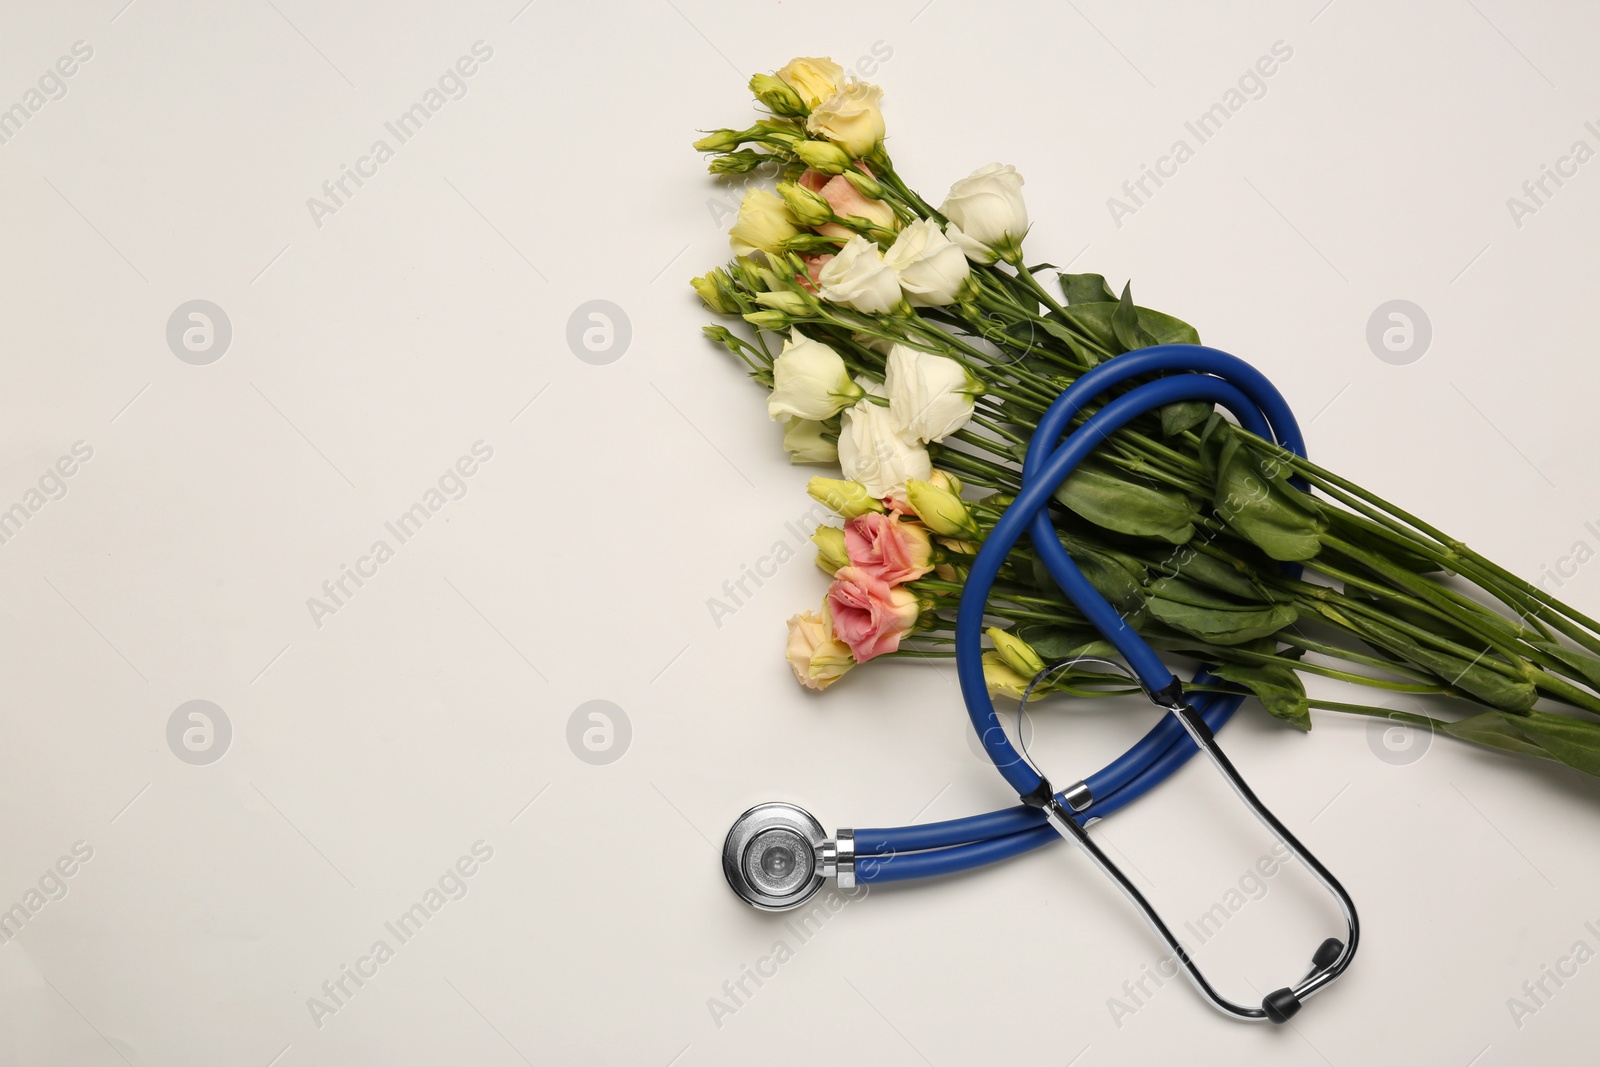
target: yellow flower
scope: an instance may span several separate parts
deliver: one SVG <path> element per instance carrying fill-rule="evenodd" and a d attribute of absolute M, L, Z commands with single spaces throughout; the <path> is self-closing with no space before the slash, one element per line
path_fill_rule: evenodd
<path fill-rule="evenodd" d="M 841 66 L 829 58 L 797 57 L 776 72 L 777 76 L 797 93 L 808 109 L 815 108 L 838 92 L 845 85 L 845 73 Z"/>
<path fill-rule="evenodd" d="M 784 242 L 800 233 L 797 221 L 784 202 L 776 193 L 760 188 L 753 188 L 747 192 L 742 200 L 737 220 L 730 233 L 730 245 L 736 255 L 746 256 L 756 251 L 775 253 L 782 252 Z"/>
<path fill-rule="evenodd" d="M 858 81 L 851 81 L 830 98 L 815 107 L 807 121 L 807 132 L 822 136 L 853 157 L 860 158 L 872 152 L 883 139 L 886 128 L 880 105 L 883 91 L 877 86 Z"/>
<path fill-rule="evenodd" d="M 806 611 L 788 619 L 788 637 L 786 657 L 798 681 L 805 687 L 819 691 L 825 689 L 854 666 L 855 662 L 848 647 L 834 636 L 831 620 L 825 603 L 822 614 Z"/>

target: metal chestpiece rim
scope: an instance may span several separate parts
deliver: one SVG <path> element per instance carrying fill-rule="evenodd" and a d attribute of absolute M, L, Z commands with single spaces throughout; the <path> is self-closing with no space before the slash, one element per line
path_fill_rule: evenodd
<path fill-rule="evenodd" d="M 819 891 L 827 877 L 836 876 L 842 889 L 855 886 L 853 834 L 845 829 L 830 841 L 818 820 L 804 809 L 786 802 L 770 802 L 754 806 L 740 816 L 729 829 L 722 850 L 723 872 L 731 888 L 743 901 L 760 910 L 781 911 L 801 906 Z M 764 841 L 779 851 L 776 877 L 769 877 L 765 860 L 772 853 L 759 851 Z"/>

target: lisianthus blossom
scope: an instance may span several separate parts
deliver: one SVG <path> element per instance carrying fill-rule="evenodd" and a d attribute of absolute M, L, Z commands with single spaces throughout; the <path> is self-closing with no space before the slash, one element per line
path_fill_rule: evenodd
<path fill-rule="evenodd" d="M 838 445 L 841 468 L 847 478 L 861 483 L 872 496 L 882 498 L 911 479 L 927 479 L 933 469 L 926 448 L 900 431 L 888 407 L 863 399 L 844 413 Z"/>
<path fill-rule="evenodd" d="M 884 136 L 886 128 L 881 109 L 882 89 L 869 83 L 852 80 L 832 96 L 815 107 L 807 121 L 807 130 L 826 139 L 856 159 L 872 153 Z"/>
<path fill-rule="evenodd" d="M 798 222 L 780 197 L 772 191 L 762 188 L 751 188 L 743 197 L 736 222 L 730 233 L 730 245 L 736 255 L 747 256 L 755 252 L 774 253 L 782 250 L 784 242 L 800 233 Z"/>
<path fill-rule="evenodd" d="M 828 345 L 806 337 L 797 331 L 791 331 L 772 367 L 774 387 L 768 399 L 768 413 L 773 420 L 786 417 L 818 421 L 828 419 L 863 396 L 865 392 L 851 378 L 842 358 Z"/>
<path fill-rule="evenodd" d="M 907 437 L 920 442 L 938 442 L 966 426 L 973 416 L 976 397 L 983 394 L 983 384 L 954 359 L 895 344 L 887 356 L 885 385 L 895 423 Z"/>
<path fill-rule="evenodd" d="M 878 314 L 893 311 L 903 303 L 903 295 L 897 275 L 885 262 L 883 255 L 875 243 L 859 235 L 852 235 L 834 257 L 823 265 L 818 275 L 818 293 L 825 299 L 863 313 Z"/>
<path fill-rule="evenodd" d="M 908 224 L 885 254 L 885 261 L 896 273 L 909 303 L 915 307 L 940 307 L 971 298 L 975 291 L 968 259 L 964 251 L 932 219 L 921 219 Z"/>
<path fill-rule="evenodd" d="M 805 611 L 788 619 L 788 637 L 786 657 L 798 681 L 805 687 L 821 691 L 835 682 L 856 664 L 850 648 L 834 635 L 828 604 L 824 603 L 822 613 Z"/>
<path fill-rule="evenodd" d="M 1021 191 L 1024 179 L 1010 164 L 990 163 L 954 184 L 940 210 L 953 226 L 946 232 L 977 263 L 992 263 L 998 258 L 1012 259 L 1030 224 Z"/>
<path fill-rule="evenodd" d="M 916 594 L 903 587 L 892 587 L 859 567 L 841 568 L 836 574 L 827 596 L 834 634 L 847 645 L 856 662 L 863 663 L 877 656 L 897 650 L 902 639 L 911 632 L 920 610 Z"/>
<path fill-rule="evenodd" d="M 899 515 L 890 513 L 869 513 L 847 521 L 843 533 L 850 565 L 869 574 L 890 585 L 898 585 L 921 577 L 933 570 L 931 539 L 926 529 L 902 520 Z"/>

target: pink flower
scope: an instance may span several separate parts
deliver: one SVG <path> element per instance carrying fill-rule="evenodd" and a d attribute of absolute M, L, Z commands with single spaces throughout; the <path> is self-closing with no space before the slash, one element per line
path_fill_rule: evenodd
<path fill-rule="evenodd" d="M 828 176 L 809 168 L 801 176 L 797 184 L 810 191 L 820 193 L 829 203 L 836 215 L 843 217 L 852 215 L 866 218 L 882 228 L 892 228 L 898 219 L 892 208 L 883 201 L 867 198 L 842 175 Z M 816 227 L 820 234 L 847 239 L 853 232 L 835 222 Z M 870 175 L 870 171 L 862 164 L 861 170 Z"/>
<path fill-rule="evenodd" d="M 855 216 L 866 218 L 876 225 L 885 229 L 894 227 L 897 217 L 891 207 L 883 201 L 867 198 L 842 175 L 836 175 L 817 190 L 829 203 L 835 215 L 842 217 Z M 817 232 L 823 235 L 849 239 L 853 231 L 837 223 L 829 223 L 817 228 Z"/>
<path fill-rule="evenodd" d="M 834 257 L 833 253 L 826 254 L 803 255 L 801 258 L 805 265 L 807 272 L 805 276 L 796 275 L 796 279 L 802 287 L 813 293 L 818 291 L 820 270 Z"/>
<path fill-rule="evenodd" d="M 850 565 L 892 586 L 919 578 L 932 570 L 930 534 L 921 527 L 901 522 L 898 514 L 866 513 L 847 521 L 844 530 L 844 539 Z"/>
<path fill-rule="evenodd" d="M 911 632 L 919 613 L 919 603 L 914 593 L 902 587 L 892 587 L 861 568 L 851 566 L 839 569 L 826 597 L 836 637 L 847 645 L 856 661 L 862 663 L 883 654 L 896 651 L 902 639 Z"/>

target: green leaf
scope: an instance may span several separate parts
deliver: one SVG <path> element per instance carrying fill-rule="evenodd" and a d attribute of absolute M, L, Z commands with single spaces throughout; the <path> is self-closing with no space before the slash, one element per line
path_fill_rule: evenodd
<path fill-rule="evenodd" d="M 1600 693 L 1600 658 L 1588 652 L 1567 647 L 1552 641 L 1530 640 L 1529 644 L 1547 653 L 1571 669 L 1579 679 Z"/>
<path fill-rule="evenodd" d="M 1155 537 L 1173 544 L 1183 544 L 1193 537 L 1195 530 L 1193 523 L 1198 517 L 1186 498 L 1181 494 L 1126 480 L 1103 468 L 1082 463 L 1055 491 L 1055 499 L 1079 516 L 1098 526 L 1120 533 L 1141 537 Z"/>
<path fill-rule="evenodd" d="M 1198 332 L 1182 321 L 1155 311 L 1137 308 L 1132 302 L 1130 282 L 1124 289 L 1112 318 L 1112 327 L 1122 345 L 1130 350 L 1166 343 L 1199 344 Z M 1162 431 L 1165 436 L 1174 436 L 1203 423 L 1214 410 L 1211 402 L 1195 400 L 1175 402 L 1159 409 Z"/>
<path fill-rule="evenodd" d="M 1097 343 L 1115 355 L 1124 351 L 1112 326 L 1112 316 L 1118 306 L 1114 301 L 1070 305 L 1063 310 L 1064 317 L 1072 322 Z M 1051 312 L 1045 318 L 1047 332 L 1073 344 L 1082 343 L 1063 326 L 1053 321 L 1057 313 Z"/>
<path fill-rule="evenodd" d="M 1068 305 L 1098 302 L 1113 302 L 1117 299 L 1102 275 L 1088 273 L 1084 274 L 1063 274 L 1058 277 Z"/>
<path fill-rule="evenodd" d="M 1129 611 L 1142 607 L 1143 599 L 1141 592 L 1142 569 L 1130 570 L 1118 553 L 1108 552 L 1062 536 L 1062 543 L 1091 585 L 1110 603 L 1121 610 Z M 1054 593 L 1058 588 L 1041 560 L 1034 557 L 1034 580 L 1038 588 Z"/>
<path fill-rule="evenodd" d="M 1590 775 L 1600 776 L 1600 723 L 1565 715 L 1533 711 L 1523 715 L 1507 717 L 1508 724 L 1530 741 L 1536 744 L 1556 760 Z"/>
<path fill-rule="evenodd" d="M 1177 401 L 1159 408 L 1163 436 L 1171 437 L 1176 436 L 1205 422 L 1215 410 L 1212 402 L 1200 400 Z"/>
<path fill-rule="evenodd" d="M 1516 713 L 1528 712 L 1537 700 L 1537 690 L 1531 682 L 1511 678 L 1483 664 L 1489 653 L 1471 661 L 1420 644 L 1404 632 L 1366 617 L 1342 612 L 1328 604 L 1319 602 L 1316 610 L 1339 625 L 1362 636 L 1372 644 L 1436 675 L 1441 681 L 1474 697 L 1493 707 Z"/>
<path fill-rule="evenodd" d="M 1309 731 L 1312 725 L 1307 696 L 1299 675 L 1293 669 L 1274 664 L 1245 666 L 1236 664 L 1224 664 L 1212 668 L 1210 674 L 1243 686 L 1258 698 L 1270 714 L 1304 731 Z"/>
<path fill-rule="evenodd" d="M 1180 578 L 1162 577 L 1150 583 L 1147 592 L 1151 595 L 1195 606 L 1225 610 L 1240 610 L 1257 606 L 1238 602 L 1215 591 Z"/>
<path fill-rule="evenodd" d="M 1096 641 L 1088 640 L 1089 632 L 1069 629 L 1043 623 L 1031 623 L 1017 627 L 1015 634 L 1026 642 L 1048 663 L 1087 654 L 1081 650 L 1094 645 Z"/>
<path fill-rule="evenodd" d="M 1113 331 L 1124 349 L 1129 351 L 1151 346 L 1156 343 L 1154 337 L 1141 326 L 1139 314 L 1131 298 L 1131 282 L 1126 284 L 1111 319 Z"/>
<path fill-rule="evenodd" d="M 1548 759 L 1554 758 L 1539 745 L 1529 740 L 1510 723 L 1507 714 L 1499 711 L 1486 711 L 1462 720 L 1444 725 L 1440 728 L 1446 735 L 1462 740 L 1496 749 Z"/>
<path fill-rule="evenodd" d="M 1222 443 L 1219 455 L 1214 510 L 1231 528 L 1275 560 L 1302 561 L 1314 558 L 1321 549 L 1320 535 L 1327 529 L 1327 523 L 1316 504 L 1307 496 L 1279 483 L 1264 458 L 1242 445 L 1236 434 L 1229 434 Z"/>
<path fill-rule="evenodd" d="M 1201 343 L 1197 330 L 1186 322 L 1161 312 L 1146 308 L 1136 307 L 1140 328 L 1158 344 L 1186 344 L 1197 345 Z"/>
<path fill-rule="evenodd" d="M 1275 594 L 1257 580 L 1252 572 L 1242 563 L 1235 561 L 1232 565 L 1207 554 L 1187 548 L 1173 553 L 1155 566 L 1163 577 L 1177 577 L 1227 593 L 1249 602 L 1267 602 L 1282 596 L 1287 600 L 1287 594 Z"/>
<path fill-rule="evenodd" d="M 1237 645 L 1271 635 L 1294 623 L 1298 617 L 1298 611 L 1293 605 L 1281 604 L 1264 607 L 1222 607 L 1206 606 L 1161 595 L 1150 595 L 1145 604 L 1151 616 L 1172 628 L 1213 644 Z"/>

